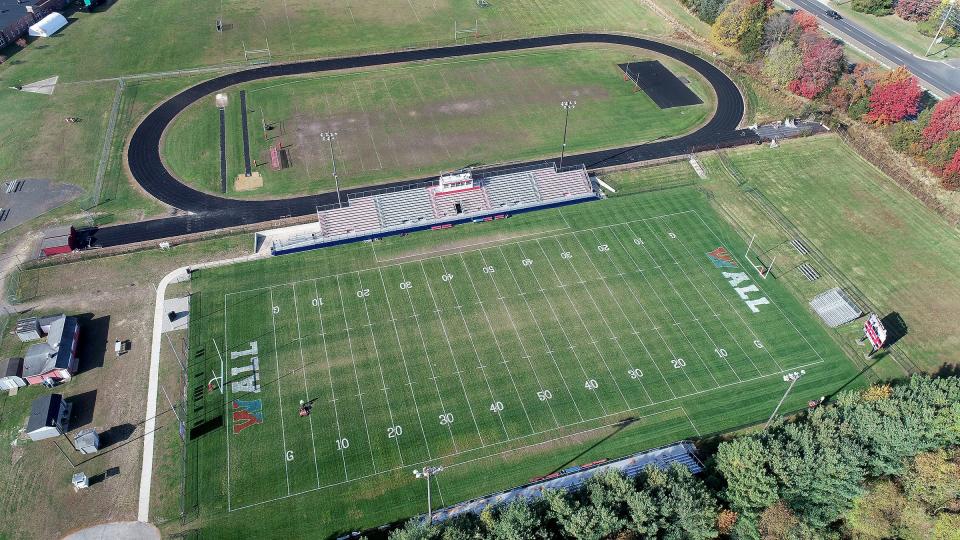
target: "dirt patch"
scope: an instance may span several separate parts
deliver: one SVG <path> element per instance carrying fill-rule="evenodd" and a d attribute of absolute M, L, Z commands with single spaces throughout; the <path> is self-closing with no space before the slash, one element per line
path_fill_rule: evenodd
<path fill-rule="evenodd" d="M 259 172 L 254 171 L 249 177 L 244 174 L 241 174 L 236 177 L 234 184 L 234 189 L 237 191 L 252 191 L 261 188 L 263 185 L 263 178 Z"/>

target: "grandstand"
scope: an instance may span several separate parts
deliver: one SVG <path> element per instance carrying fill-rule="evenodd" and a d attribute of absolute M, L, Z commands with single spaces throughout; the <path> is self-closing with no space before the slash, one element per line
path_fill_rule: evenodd
<path fill-rule="evenodd" d="M 504 215 L 504 211 L 519 212 L 598 198 L 585 169 L 581 167 L 558 170 L 551 164 L 538 164 L 518 169 L 454 173 L 425 184 L 414 185 L 407 189 L 364 193 L 349 197 L 346 205 L 329 209 L 317 209 L 317 223 L 258 233 L 256 246 L 270 245 L 272 254 L 276 255 L 313 249 L 328 245 L 361 240 Z"/>
<path fill-rule="evenodd" d="M 432 522 L 444 521 L 466 513 L 478 514 L 488 507 L 507 504 L 518 499 L 530 500 L 542 497 L 546 490 L 564 490 L 575 489 L 581 486 L 591 478 L 608 470 L 615 469 L 630 477 L 635 476 L 650 465 L 664 470 L 676 463 L 686 467 L 693 475 L 702 472 L 703 466 L 696 454 L 696 447 L 690 441 L 681 441 L 676 443 L 631 455 L 613 461 L 605 459 L 578 466 L 573 466 L 540 478 L 533 479 L 525 485 L 509 490 L 480 497 L 432 512 Z M 426 515 L 417 518 L 426 522 Z"/>

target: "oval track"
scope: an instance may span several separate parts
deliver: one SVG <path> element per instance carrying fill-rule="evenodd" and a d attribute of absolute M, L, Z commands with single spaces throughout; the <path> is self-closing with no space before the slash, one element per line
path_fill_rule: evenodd
<path fill-rule="evenodd" d="M 94 233 L 96 245 L 107 247 L 314 213 L 316 207 L 336 202 L 336 195 L 331 193 L 272 200 L 241 200 L 225 198 L 199 191 L 182 183 L 165 168 L 160 157 L 161 139 L 166 127 L 188 106 L 230 86 L 266 78 L 358 68 L 376 67 L 381 65 L 576 44 L 614 44 L 644 49 L 670 57 L 699 72 L 713 88 L 717 97 L 717 109 L 713 117 L 699 129 L 677 138 L 637 145 L 567 156 L 564 164 L 585 166 L 590 169 L 619 165 L 688 153 L 691 148 L 753 142 L 758 139 L 752 131 L 736 129 L 744 113 L 743 98 L 735 84 L 720 70 L 705 60 L 687 51 L 655 41 L 623 35 L 584 33 L 551 36 L 302 62 L 254 68 L 214 78 L 187 89 L 166 101 L 149 113 L 136 129 L 130 141 L 126 158 L 132 175 L 145 191 L 167 204 L 190 213 L 179 216 L 101 228 Z M 407 180 L 382 186 L 406 184 Z"/>

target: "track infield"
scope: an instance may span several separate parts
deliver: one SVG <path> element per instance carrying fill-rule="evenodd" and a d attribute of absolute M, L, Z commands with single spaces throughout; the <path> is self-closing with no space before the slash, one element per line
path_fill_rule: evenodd
<path fill-rule="evenodd" d="M 194 274 L 191 326 L 191 387 L 199 388 L 188 428 L 199 425 L 189 449 L 187 496 L 216 531 L 320 531 L 323 535 L 372 526 L 423 511 L 423 486 L 414 481 L 412 470 L 425 464 L 443 464 L 447 471 L 434 479 L 439 504 L 451 504 L 592 459 L 618 456 L 668 442 L 765 420 L 786 389 L 781 374 L 801 368 L 808 372 L 783 407 L 791 411 L 854 380 L 856 371 L 808 312 L 775 282 L 760 280 L 741 256 L 746 246 L 718 221 L 700 192 L 681 188 L 517 216 L 506 220 L 339 247 Z M 223 392 L 205 390 L 208 380 L 222 368 L 228 377 Z M 303 523 L 281 519 L 285 511 L 306 511 Z M 313 403 L 310 416 L 298 416 L 299 400 Z M 203 422 L 223 417 L 224 425 L 213 430 Z"/>

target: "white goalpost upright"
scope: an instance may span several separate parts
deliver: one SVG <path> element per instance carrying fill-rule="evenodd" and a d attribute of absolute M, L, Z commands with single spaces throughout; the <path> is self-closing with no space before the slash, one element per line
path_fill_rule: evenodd
<path fill-rule="evenodd" d="M 225 367 L 223 357 L 220 351 L 216 340 L 212 340 L 218 355 L 220 362 L 220 373 L 218 377 L 215 370 L 211 370 L 212 377 L 208 383 L 208 387 L 212 387 L 214 383 L 222 395 L 224 393 L 223 386 L 224 375 Z"/>

